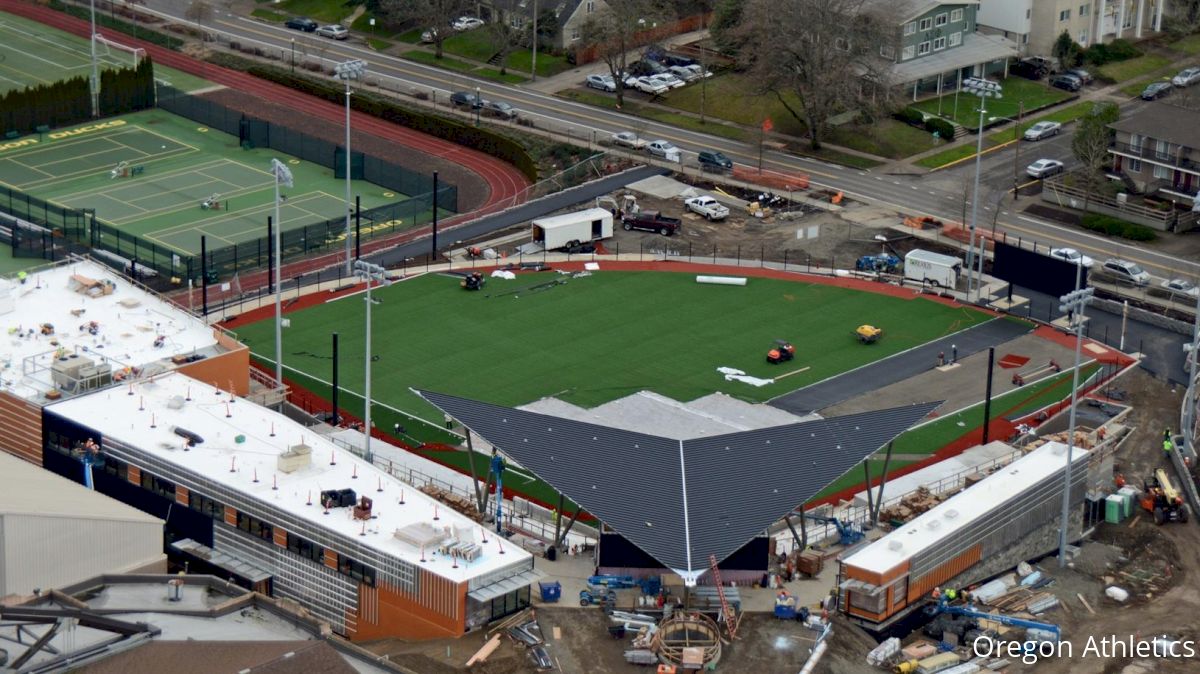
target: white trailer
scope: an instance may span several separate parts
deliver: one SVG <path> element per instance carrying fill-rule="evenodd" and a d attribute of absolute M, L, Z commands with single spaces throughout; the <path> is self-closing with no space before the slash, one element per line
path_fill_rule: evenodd
<path fill-rule="evenodd" d="M 532 220 L 532 235 L 533 241 L 542 245 L 546 251 L 613 237 L 613 216 L 611 212 L 602 208 L 591 208 L 583 211 Z"/>
<path fill-rule="evenodd" d="M 964 263 L 956 257 L 944 255 L 925 250 L 913 249 L 906 254 L 904 264 L 904 273 L 906 279 L 952 289 L 957 287 Z"/>

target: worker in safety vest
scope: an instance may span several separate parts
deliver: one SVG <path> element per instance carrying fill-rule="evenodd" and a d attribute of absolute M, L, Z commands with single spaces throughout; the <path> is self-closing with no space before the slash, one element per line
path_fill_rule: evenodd
<path fill-rule="evenodd" d="M 958 594 L 956 590 L 951 588 L 944 591 L 944 597 L 947 602 L 953 602 L 957 598 Z"/>
<path fill-rule="evenodd" d="M 1173 448 L 1173 442 L 1169 439 L 1164 439 L 1162 447 L 1163 448 L 1164 456 L 1169 459 L 1171 452 Z"/>

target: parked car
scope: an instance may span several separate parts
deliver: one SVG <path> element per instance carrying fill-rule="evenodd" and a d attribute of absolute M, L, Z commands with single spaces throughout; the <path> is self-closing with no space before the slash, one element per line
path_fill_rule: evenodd
<path fill-rule="evenodd" d="M 1062 126 L 1060 122 L 1046 121 L 1041 121 L 1031 126 L 1024 134 L 1024 139 L 1028 141 L 1035 141 L 1054 136 L 1061 132 Z"/>
<path fill-rule="evenodd" d="M 1171 82 L 1174 86 L 1181 87 L 1191 86 L 1200 82 L 1200 68 L 1186 68 L 1172 78 Z"/>
<path fill-rule="evenodd" d="M 1036 65 L 1043 69 L 1047 74 L 1053 74 L 1059 72 L 1060 68 L 1057 60 L 1053 58 L 1042 56 L 1031 56 L 1023 59 L 1022 60 Z"/>
<path fill-rule="evenodd" d="M 588 75 L 585 79 L 585 86 L 607 92 L 616 92 L 615 82 L 611 76 L 606 74 L 594 74 Z"/>
<path fill-rule="evenodd" d="M 658 74 L 666 71 L 666 67 L 661 64 L 649 59 L 643 59 L 633 63 L 629 67 L 629 72 L 634 75 L 640 77 L 648 76 Z"/>
<path fill-rule="evenodd" d="M 336 40 L 343 40 L 347 39 L 349 34 L 347 29 L 343 26 L 338 24 L 320 26 L 315 32 L 316 35 L 329 38 Z"/>
<path fill-rule="evenodd" d="M 664 236 L 670 236 L 680 229 L 682 222 L 679 218 L 664 216 L 659 211 L 648 211 L 644 210 L 634 214 L 626 214 L 622 220 L 622 226 L 626 231 L 637 230 L 656 232 Z"/>
<path fill-rule="evenodd" d="M 668 72 L 652 75 L 647 78 L 661 83 L 672 89 L 682 87 L 686 85 L 685 81 Z"/>
<path fill-rule="evenodd" d="M 655 80 L 650 77 L 638 77 L 633 79 L 632 88 L 651 95 L 658 95 L 669 91 L 670 87 L 665 83 Z M 629 86 L 629 80 L 625 83 Z"/>
<path fill-rule="evenodd" d="M 1194 298 L 1200 295 L 1200 288 L 1191 282 L 1183 279 L 1171 279 L 1161 283 L 1161 287 L 1173 293 L 1186 295 Z"/>
<path fill-rule="evenodd" d="M 1083 85 L 1083 81 L 1071 74 L 1063 73 L 1065 74 L 1056 75 L 1050 78 L 1049 83 L 1051 86 L 1072 92 L 1079 91 Z"/>
<path fill-rule="evenodd" d="M 675 66 L 671 66 L 670 69 L 674 72 L 678 69 L 692 73 L 695 79 L 708 78 L 712 77 L 714 73 L 710 70 L 706 70 L 701 64 L 689 64 L 691 65 Z"/>
<path fill-rule="evenodd" d="M 701 73 L 686 66 L 669 66 L 668 71 L 676 77 L 686 82 L 690 82 L 698 79 L 701 77 Z"/>
<path fill-rule="evenodd" d="M 1081 264 L 1086 269 L 1092 268 L 1094 264 L 1094 260 L 1075 249 L 1071 248 L 1055 248 L 1050 250 L 1050 256 L 1058 259 L 1076 264 Z"/>
<path fill-rule="evenodd" d="M 656 58 L 655 60 L 669 67 L 672 66 L 688 66 L 697 64 L 696 60 L 692 58 L 675 54 L 663 54 Z"/>
<path fill-rule="evenodd" d="M 1039 159 L 1026 167 L 1026 173 L 1031 177 L 1037 179 L 1043 179 L 1061 173 L 1064 169 L 1064 164 L 1060 161 L 1052 159 Z"/>
<path fill-rule="evenodd" d="M 518 112 L 511 104 L 501 101 L 484 100 L 482 107 L 483 114 L 503 119 L 513 120 L 518 116 Z"/>
<path fill-rule="evenodd" d="M 469 107 L 473 109 L 481 108 L 485 105 L 486 101 L 473 92 L 460 91 L 451 94 L 450 100 L 453 105 L 463 107 Z"/>
<path fill-rule="evenodd" d="M 1103 269 L 1120 280 L 1142 286 L 1148 285 L 1151 276 L 1135 263 L 1116 258 L 1108 258 L 1103 265 Z"/>
<path fill-rule="evenodd" d="M 661 157 L 670 161 L 678 161 L 680 152 L 678 148 L 668 141 L 664 140 L 656 140 L 649 143 L 646 148 L 649 153 L 654 156 Z"/>
<path fill-rule="evenodd" d="M 475 17 L 461 16 L 454 20 L 451 24 L 452 28 L 457 31 L 465 31 L 475 29 L 483 26 L 486 23 L 481 19 Z"/>
<path fill-rule="evenodd" d="M 1147 86 L 1140 95 L 1143 100 L 1152 101 L 1167 95 L 1172 91 L 1173 85 L 1169 82 L 1154 82 Z"/>
<path fill-rule="evenodd" d="M 291 17 L 285 23 L 285 27 L 289 29 L 300 30 L 306 32 L 313 32 L 317 30 L 318 26 L 318 22 L 306 17 Z"/>
<path fill-rule="evenodd" d="M 709 150 L 703 150 L 698 153 L 697 159 L 702 170 L 710 171 L 723 172 L 730 171 L 733 167 L 733 161 L 719 151 Z"/>
<path fill-rule="evenodd" d="M 697 196 L 685 200 L 685 205 L 688 210 L 701 215 L 710 221 L 716 221 L 725 219 L 729 214 L 729 209 L 714 198 L 710 196 Z"/>
<path fill-rule="evenodd" d="M 435 41 L 443 31 L 438 28 L 432 28 L 421 33 L 421 42 L 426 44 L 435 42 Z"/>
<path fill-rule="evenodd" d="M 615 145 L 630 148 L 636 150 L 644 150 L 648 142 L 638 137 L 635 132 L 626 131 L 613 134 L 610 141 Z"/>
<path fill-rule="evenodd" d="M 1029 60 L 1019 60 L 1010 67 L 1010 74 L 1014 74 L 1021 77 L 1034 80 L 1040 80 L 1048 74 L 1049 70 L 1041 63 Z"/>
<path fill-rule="evenodd" d="M 1066 74 L 1072 75 L 1076 77 L 1085 85 L 1091 84 L 1094 80 L 1094 76 L 1087 70 L 1082 68 L 1073 68 L 1066 71 Z"/>

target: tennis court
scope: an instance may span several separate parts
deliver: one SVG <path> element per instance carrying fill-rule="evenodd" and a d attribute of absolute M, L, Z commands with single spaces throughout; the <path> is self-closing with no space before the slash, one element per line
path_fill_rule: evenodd
<path fill-rule="evenodd" d="M 270 169 L 272 158 L 285 162 L 294 175 L 294 188 L 282 188 L 279 221 L 284 231 L 345 215 L 344 180 L 333 177 L 333 170 L 264 148 L 242 149 L 236 137 L 197 125 L 191 121 L 159 109 L 60 130 L 0 146 L 0 182 L 58 204 L 81 210 L 95 209 L 97 218 L 125 232 L 183 254 L 196 254 L 203 235 L 211 249 L 259 239 L 266 234 L 267 217 L 274 214 L 274 179 Z M 364 209 L 402 201 L 406 196 L 358 179 L 351 184 Z"/>
<path fill-rule="evenodd" d="M 15 15 L 0 12 L 0 94 L 16 89 L 54 82 L 74 77 L 91 77 L 91 44 L 88 40 Z M 98 60 L 101 68 L 133 67 L 135 58 L 132 50 L 120 47 L 122 36 L 112 36 L 113 43 L 102 41 L 97 44 Z M 156 65 L 155 77 L 180 89 L 191 91 L 211 84 L 190 75 Z"/>

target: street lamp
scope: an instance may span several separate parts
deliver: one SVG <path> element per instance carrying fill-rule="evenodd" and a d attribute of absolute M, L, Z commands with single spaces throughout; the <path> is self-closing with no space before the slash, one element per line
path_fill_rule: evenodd
<path fill-rule="evenodd" d="M 337 77 L 345 82 L 345 178 L 345 237 L 346 275 L 352 274 L 351 199 L 351 114 L 350 102 L 351 92 L 350 82 L 354 79 L 361 79 L 366 65 L 364 61 L 356 59 L 347 61 L 335 65 L 335 73 Z"/>
<path fill-rule="evenodd" d="M 1001 98 L 1001 84 L 981 78 L 971 77 L 962 81 L 962 89 L 980 98 L 978 138 L 970 226 L 970 242 L 967 254 L 968 276 L 968 289 L 967 298 L 969 302 L 973 287 L 976 291 L 979 280 L 976 276 L 974 253 L 977 218 L 979 189 L 981 169 L 981 158 L 985 109 L 984 100 L 988 98 Z"/>
<path fill-rule="evenodd" d="M 96 28 L 95 5 L 95 0 L 91 0 L 90 7 L 91 34 L 90 37 L 92 74 L 91 72 L 90 88 L 92 107 L 92 117 L 99 117 L 99 92 L 100 82 L 98 68 L 98 57 L 96 43 L 96 38 L 97 32 Z"/>
<path fill-rule="evenodd" d="M 371 373 L 372 369 L 371 338 L 371 308 L 373 303 L 371 295 L 372 281 L 378 281 L 385 285 L 391 284 L 386 275 L 386 269 L 379 265 L 372 264 L 362 260 L 355 260 L 353 264 L 354 274 L 366 281 L 365 371 L 364 386 L 365 405 L 364 410 L 364 434 L 365 438 L 364 457 L 369 463 L 373 463 L 373 457 L 370 446 L 371 436 Z"/>
<path fill-rule="evenodd" d="M 1019 173 L 1019 156 L 1021 136 L 1021 123 L 1023 115 L 1023 101 L 1019 102 L 1018 115 L 1016 119 L 1000 116 L 989 117 L 989 121 L 1001 120 L 1014 123 L 1014 150 L 1013 173 L 1013 198 L 1014 202 L 1018 201 L 1020 184 Z"/>
<path fill-rule="evenodd" d="M 273 246 L 274 262 L 273 266 L 275 295 L 275 347 L 276 385 L 283 387 L 281 287 L 280 280 L 281 269 L 281 236 L 282 222 L 280 218 L 280 184 L 284 184 L 289 188 L 293 186 L 293 177 L 289 168 L 284 164 L 276 159 L 271 159 L 271 171 L 274 177 L 274 241 Z"/>
<path fill-rule="evenodd" d="M 478 127 L 480 124 L 480 116 L 483 102 L 481 98 L 480 87 L 476 85 L 475 92 L 474 106 L 476 114 L 475 126 Z"/>
<path fill-rule="evenodd" d="M 1072 382 L 1067 449 L 1059 545 L 1059 567 L 1063 568 L 1067 564 L 1065 555 L 1068 535 L 1071 482 L 1071 465 L 1075 440 L 1076 416 L 1084 319 L 1083 310 L 1092 300 L 1094 288 L 1081 288 L 1083 265 L 1077 263 L 1076 282 L 1076 289 L 1070 293 L 1060 297 L 1060 310 L 1075 318 L 1074 332 L 1076 337 L 1074 371 L 1072 377 Z"/>
<path fill-rule="evenodd" d="M 294 73 L 295 71 L 295 37 L 290 38 L 291 48 L 291 72 Z"/>

